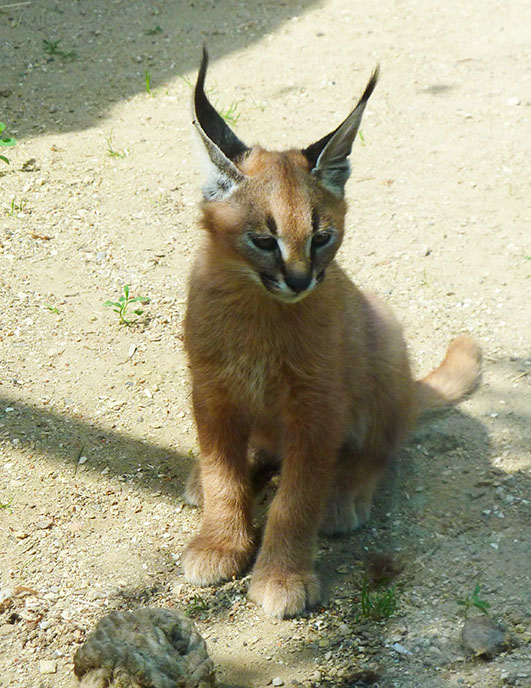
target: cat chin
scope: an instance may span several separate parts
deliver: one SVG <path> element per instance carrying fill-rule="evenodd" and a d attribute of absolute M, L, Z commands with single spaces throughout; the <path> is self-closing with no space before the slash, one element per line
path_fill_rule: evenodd
<path fill-rule="evenodd" d="M 263 285 L 270 295 L 274 297 L 278 301 L 291 304 L 300 302 L 310 294 L 311 294 L 318 283 L 318 281 L 314 279 L 307 288 L 302 292 L 297 293 L 290 291 L 284 291 L 280 285 L 267 284 L 263 281 Z"/>
<path fill-rule="evenodd" d="M 274 297 L 277 300 L 283 303 L 287 303 L 291 304 L 300 302 L 310 294 L 313 290 L 313 288 L 310 288 L 301 293 L 295 294 L 289 294 L 282 292 L 270 292 Z"/>

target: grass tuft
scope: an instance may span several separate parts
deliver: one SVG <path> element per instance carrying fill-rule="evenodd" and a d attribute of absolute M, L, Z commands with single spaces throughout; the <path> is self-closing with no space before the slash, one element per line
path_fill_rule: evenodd
<path fill-rule="evenodd" d="M 365 577 L 362 584 L 362 588 L 360 596 L 360 603 L 361 609 L 358 618 L 360 619 L 381 620 L 393 616 L 396 611 L 397 606 L 396 593 L 396 586 L 391 586 L 386 588 L 371 590 L 369 580 Z"/>

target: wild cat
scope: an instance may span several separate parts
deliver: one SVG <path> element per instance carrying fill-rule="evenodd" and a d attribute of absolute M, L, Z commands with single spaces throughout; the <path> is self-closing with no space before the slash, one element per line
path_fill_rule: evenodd
<path fill-rule="evenodd" d="M 253 568 L 249 596 L 275 617 L 293 616 L 319 600 L 319 582 L 313 568 L 318 530 L 328 534 L 350 533 L 367 519 L 376 485 L 383 471 L 421 410 L 456 403 L 475 388 L 480 374 L 480 348 L 469 336 L 453 340 L 441 365 L 420 382 L 412 378 L 401 327 L 386 305 L 373 296 L 361 293 L 334 260 L 343 240 L 346 205 L 343 192 L 350 172 L 348 159 L 367 102 L 377 82 L 378 70 L 373 73 L 357 106 L 336 129 L 303 150 L 269 151 L 259 146 L 247 147 L 214 109 L 203 91 L 209 56 L 204 51 L 194 95 L 194 121 L 209 167 L 202 206 L 203 241 L 191 274 L 185 329 L 185 344 L 191 366 L 194 410 L 202 456 L 189 479 L 185 495 L 190 503 L 203 505 L 202 527 L 183 552 L 185 577 L 197 585 L 209 585 L 233 577 L 248 568 L 258 548 L 253 525 L 249 455 L 280 466 L 280 477 Z"/>

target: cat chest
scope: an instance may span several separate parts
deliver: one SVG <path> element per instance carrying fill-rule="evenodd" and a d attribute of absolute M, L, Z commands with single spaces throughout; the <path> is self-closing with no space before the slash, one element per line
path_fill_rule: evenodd
<path fill-rule="evenodd" d="M 228 392 L 235 402 L 240 403 L 258 412 L 271 405 L 273 396 L 277 396 L 280 377 L 280 364 L 277 358 L 266 352 L 251 352 L 236 350 L 222 351 L 215 362 L 216 372 L 215 377 Z"/>
<path fill-rule="evenodd" d="M 275 414 L 284 396 L 294 384 L 302 381 L 296 380 L 298 371 L 307 383 L 317 368 L 315 353 L 312 349 L 310 336 L 303 337 L 298 328 L 294 328 L 292 323 L 280 320 L 251 317 L 235 308 L 227 309 L 220 308 L 212 318 L 191 319 L 186 342 L 193 374 L 198 373 L 200 378 L 208 386 L 218 385 L 238 404 L 243 406 L 254 414 L 267 415 Z"/>

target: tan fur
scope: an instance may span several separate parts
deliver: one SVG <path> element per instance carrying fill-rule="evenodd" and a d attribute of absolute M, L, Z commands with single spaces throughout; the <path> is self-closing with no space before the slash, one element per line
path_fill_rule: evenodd
<path fill-rule="evenodd" d="M 481 351 L 477 343 L 469 337 L 462 336 L 455 339 L 449 346 L 444 360 L 437 368 L 424 378 L 417 382 L 418 387 L 417 394 L 422 411 L 435 409 L 456 403 L 472 392 L 478 385 L 480 381 L 480 373 Z"/>
<path fill-rule="evenodd" d="M 313 569 L 317 530 L 332 534 L 351 532 L 367 519 L 379 477 L 421 409 L 457 401 L 472 390 L 479 373 L 479 349 L 468 337 L 454 341 L 443 364 L 419 384 L 412 378 L 401 327 L 386 305 L 374 296 L 361 294 L 330 255 L 324 279 L 295 302 L 285 302 L 270 292 L 259 279 L 257 267 L 241 242 L 249 227 L 264 228 L 268 217 L 275 218 L 278 236 L 283 241 L 285 270 L 297 273 L 312 269 L 307 247 L 311 233 L 312 211 L 318 211 L 322 228 L 331 227 L 337 234 L 336 251 L 342 239 L 346 206 L 342 199 L 325 189 L 310 175 L 308 161 L 297 151 L 275 153 L 254 147 L 237 166 L 247 177 L 228 197 L 203 203 L 203 227 L 207 230 L 190 279 L 185 339 L 193 380 L 193 401 L 201 451 L 201 464 L 192 474 L 186 491 L 189 502 L 204 505 L 202 530 L 188 545 L 182 558 L 187 578 L 198 585 L 209 585 L 237 575 L 248 567 L 255 553 L 256 541 L 252 523 L 252 492 L 247 451 L 252 448 L 282 463 L 278 489 L 269 510 L 265 531 L 254 567 L 249 595 L 269 613 L 279 617 L 295 615 L 319 600 L 319 584 Z"/>

